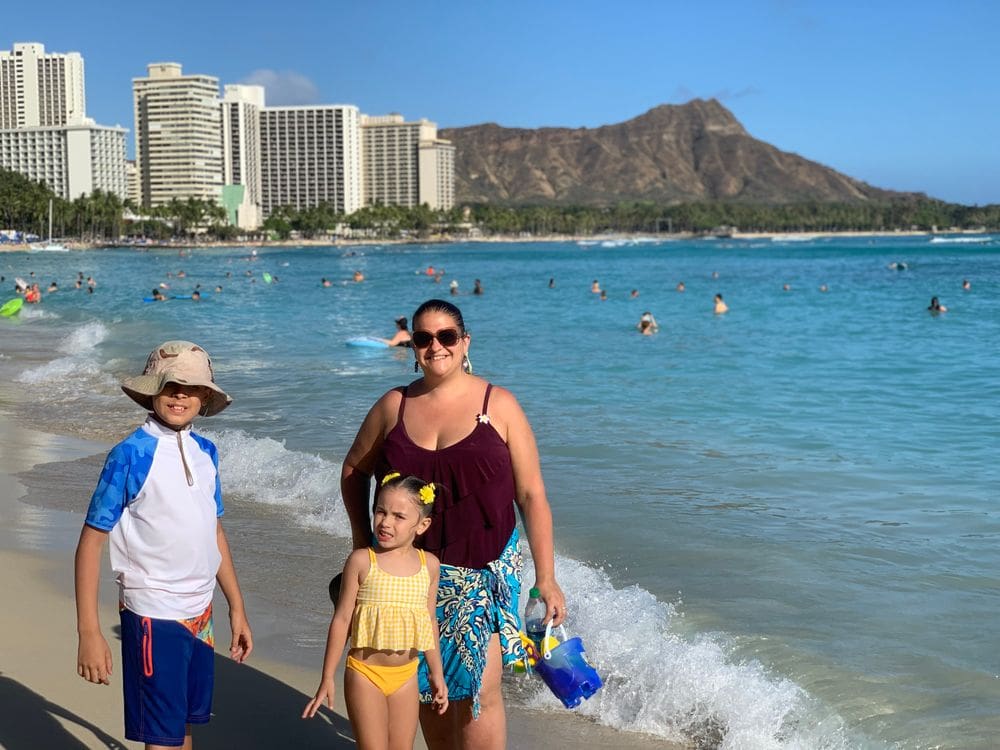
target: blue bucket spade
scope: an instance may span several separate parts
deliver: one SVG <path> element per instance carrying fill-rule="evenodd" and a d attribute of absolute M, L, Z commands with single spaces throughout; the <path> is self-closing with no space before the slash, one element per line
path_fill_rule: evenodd
<path fill-rule="evenodd" d="M 592 665 L 587 661 L 582 641 L 579 637 L 565 639 L 565 630 L 562 628 L 563 641 L 551 649 L 543 648 L 542 657 L 535 666 L 535 670 L 554 694 L 569 709 L 577 707 L 583 699 L 589 699 L 603 684 L 602 679 Z M 551 621 L 546 627 L 546 646 L 551 633 Z"/>

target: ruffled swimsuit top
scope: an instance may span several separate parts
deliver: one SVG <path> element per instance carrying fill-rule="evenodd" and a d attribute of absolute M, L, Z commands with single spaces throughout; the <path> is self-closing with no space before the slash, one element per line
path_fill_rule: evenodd
<path fill-rule="evenodd" d="M 428 605 L 429 576 L 424 551 L 418 550 L 422 566 L 418 572 L 410 576 L 396 576 L 379 569 L 374 549 L 369 548 L 370 570 L 359 588 L 352 620 L 351 635 L 352 648 L 400 651 L 412 649 L 426 651 L 434 647 L 433 632 Z"/>
<path fill-rule="evenodd" d="M 489 421 L 488 406 L 492 385 L 487 384 L 481 414 L 468 416 L 472 431 L 458 442 L 436 451 L 416 446 L 407 433 L 403 420 L 407 396 L 407 387 L 400 388 L 402 396 L 396 423 L 384 439 L 380 460 L 376 467 L 376 480 L 380 479 L 391 470 L 435 483 L 437 489 L 430 528 L 415 541 L 414 545 L 435 553 L 443 564 L 480 569 L 499 558 L 516 525 L 514 502 L 515 492 L 512 463 L 508 446 Z"/>

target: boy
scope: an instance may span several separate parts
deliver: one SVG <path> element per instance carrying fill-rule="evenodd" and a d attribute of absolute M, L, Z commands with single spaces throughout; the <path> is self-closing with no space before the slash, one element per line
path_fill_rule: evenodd
<path fill-rule="evenodd" d="M 144 424 L 110 451 L 89 508 L 76 553 L 75 568 L 79 643 L 78 674 L 89 682 L 109 684 L 112 662 L 109 646 L 101 631 L 98 613 L 100 562 L 105 539 L 111 539 L 111 563 L 119 585 L 126 739 L 147 743 L 146 748 L 191 746 L 190 725 L 210 720 L 214 669 L 214 644 L 211 603 L 216 579 L 229 603 L 232 638 L 230 653 L 235 661 L 243 663 L 252 651 L 252 637 L 226 537 L 219 519 L 223 513 L 216 446 L 190 430 L 195 417 L 217 414 L 233 400 L 215 384 L 209 354 L 191 342 L 169 340 L 151 353 L 142 375 L 123 381 L 122 390 L 150 413 Z"/>

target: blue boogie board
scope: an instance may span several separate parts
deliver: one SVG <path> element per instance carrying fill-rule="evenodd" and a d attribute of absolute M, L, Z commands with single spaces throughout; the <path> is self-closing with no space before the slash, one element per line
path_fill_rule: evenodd
<path fill-rule="evenodd" d="M 356 336 L 346 340 L 345 345 L 353 347 L 370 348 L 388 348 L 388 345 L 382 340 L 376 337 L 370 336 Z"/>

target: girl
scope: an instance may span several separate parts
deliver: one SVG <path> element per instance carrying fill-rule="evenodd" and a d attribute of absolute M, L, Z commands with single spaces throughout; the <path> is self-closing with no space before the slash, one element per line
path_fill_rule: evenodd
<path fill-rule="evenodd" d="M 437 711 L 442 715 L 448 708 L 448 691 L 444 680 L 435 613 L 439 573 L 439 559 L 413 547 L 414 539 L 429 528 L 436 487 L 413 476 L 402 477 L 397 471 L 385 474 L 376 498 L 373 527 L 378 546 L 354 550 L 345 564 L 341 591 L 330 626 L 320 687 L 303 712 L 303 718 L 312 718 L 323 703 L 332 708 L 335 690 L 334 674 L 350 630 L 351 644 L 343 680 L 348 714 L 360 749 L 412 749 L 418 722 L 417 654 L 424 651 Z"/>

